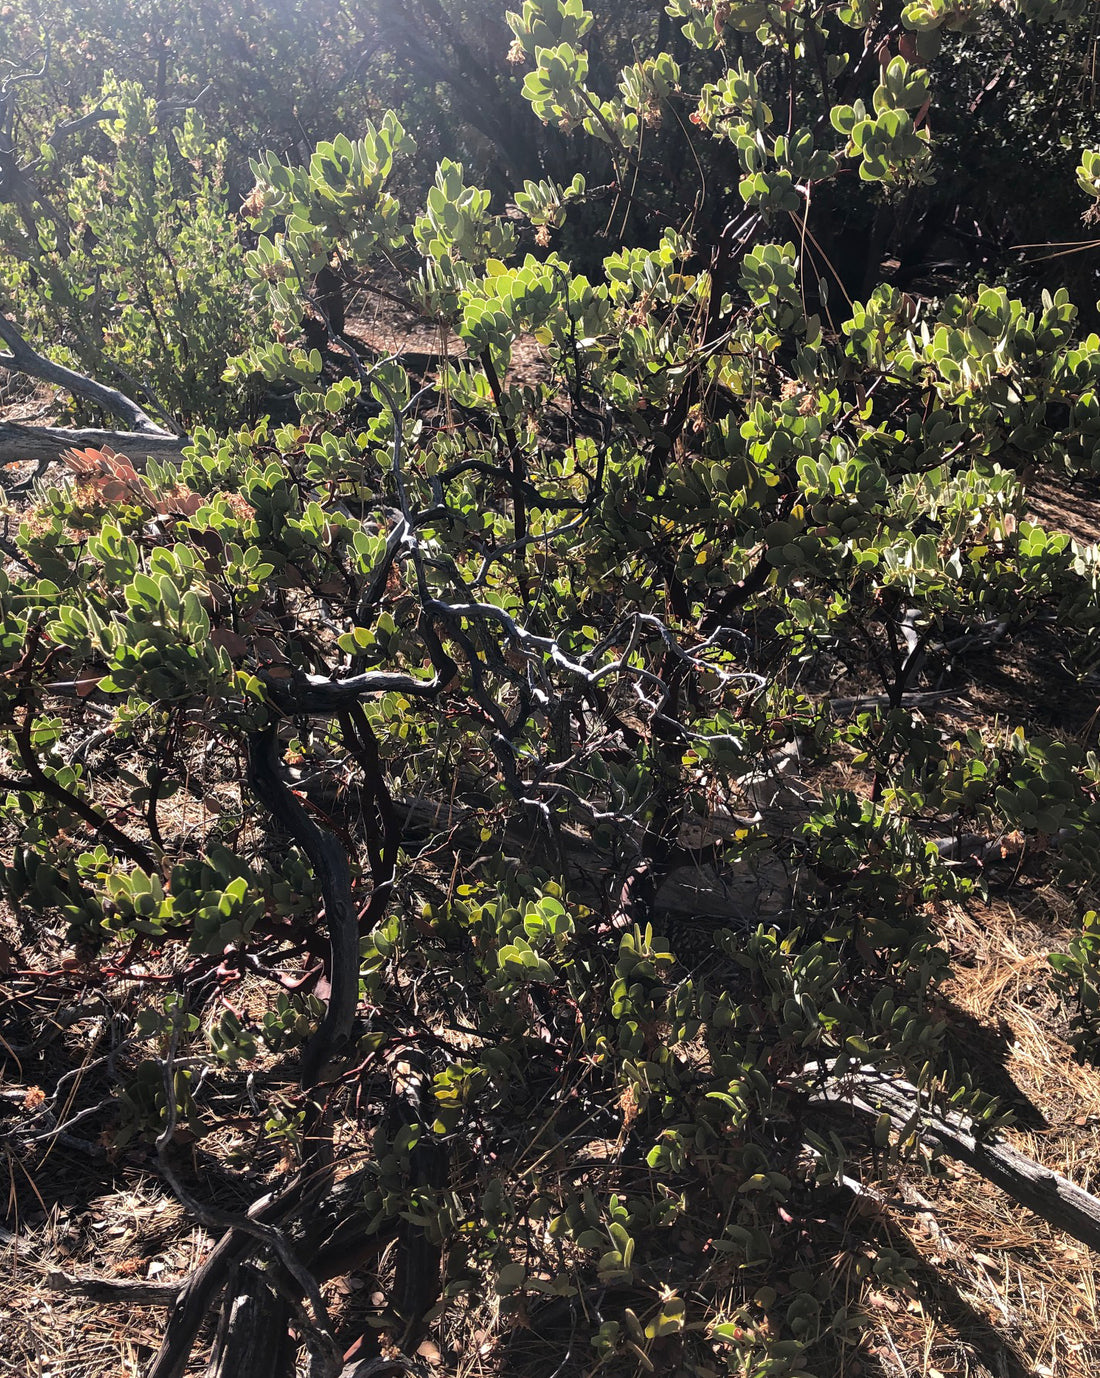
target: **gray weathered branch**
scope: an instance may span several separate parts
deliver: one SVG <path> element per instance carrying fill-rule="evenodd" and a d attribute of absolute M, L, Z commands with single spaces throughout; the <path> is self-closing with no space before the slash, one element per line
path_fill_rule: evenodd
<path fill-rule="evenodd" d="M 117 431 L 100 428 L 69 428 L 42 426 L 27 427 L 16 423 L 0 421 L 0 464 L 22 461 L 53 461 L 66 449 L 101 448 L 105 445 L 127 455 L 138 471 L 148 457 L 164 460 L 177 460 L 185 447 L 191 443 L 189 438 L 158 431 Z"/>
<path fill-rule="evenodd" d="M 142 406 L 126 394 L 45 357 L 30 344 L 11 320 L 0 311 L 0 338 L 8 347 L 8 353 L 0 353 L 0 368 L 26 375 L 65 389 L 94 403 L 133 429 L 124 433 L 101 429 L 75 430 L 50 427 L 25 427 L 9 423 L 0 423 L 0 462 L 54 458 L 65 448 L 109 445 L 113 448 L 135 450 L 138 454 L 177 458 L 189 439 L 156 424 Z"/>
<path fill-rule="evenodd" d="M 117 118 L 118 111 L 101 104 L 94 109 L 82 115 L 59 125 L 46 140 L 46 146 L 56 150 L 66 138 L 109 119 Z M 35 171 L 42 165 L 44 157 L 40 156 L 18 169 L 19 177 L 25 177 Z"/>
<path fill-rule="evenodd" d="M 919 1090 L 900 1078 L 894 1078 L 869 1067 L 850 1068 L 811 1094 L 811 1101 L 845 1104 L 870 1114 L 887 1113 L 896 1128 L 914 1123 L 921 1139 L 967 1165 L 1039 1217 L 1100 1253 L 1100 1200 L 1060 1174 L 1046 1168 L 1002 1141 L 997 1135 L 982 1136 L 968 1116 L 952 1112 L 941 1112 L 923 1104 Z"/>

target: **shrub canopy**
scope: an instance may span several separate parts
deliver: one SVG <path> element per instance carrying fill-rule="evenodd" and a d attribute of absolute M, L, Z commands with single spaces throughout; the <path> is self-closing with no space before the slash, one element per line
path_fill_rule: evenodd
<path fill-rule="evenodd" d="M 1045 474 L 1065 483 L 1100 468 L 1100 338 L 1032 253 L 1100 200 L 1100 130 L 1084 89 L 1085 5 L 1071 2 L 805 5 L 674 0 L 664 8 L 527 0 L 518 14 L 488 4 L 416 5 L 417 33 L 365 5 L 350 42 L 336 32 L 337 6 L 197 20 L 195 6 L 160 8 L 143 57 L 135 5 L 103 10 L 104 49 L 81 54 L 76 8 L 51 8 L 51 79 L 72 94 L 58 124 L 9 77 L 0 227 L 4 310 L 43 354 L 110 383 L 191 433 L 177 463 L 81 444 L 26 495 L 0 583 L 0 815 L 12 846 L 2 886 L 67 989 L 138 990 L 120 1021 L 107 1140 L 147 1144 L 202 1221 L 203 1183 L 183 1185 L 171 1141 L 181 1122 L 209 1148 L 255 1076 L 272 1089 L 256 1148 L 344 1178 L 339 1229 L 398 1245 L 379 1320 L 407 1347 L 434 1321 L 467 1340 L 490 1311 L 534 1327 L 511 1352 L 535 1372 L 827 1373 L 860 1332 L 858 1276 L 901 1286 L 900 1258 L 884 1248 L 849 1272 L 821 1267 L 843 1236 L 842 1182 L 869 1144 L 909 1151 L 920 1126 L 833 1116 L 821 1095 L 871 1068 L 995 1133 L 1003 1110 L 947 1038 L 943 913 L 980 892 L 996 849 L 1040 843 L 1066 886 L 1095 884 L 1100 760 L 1072 713 L 1097 664 L 1099 548 L 1035 520 L 1028 486 Z M 254 1288 L 278 1338 L 273 1372 L 292 1371 L 286 1247 L 319 1275 L 330 1237 L 288 1196 Z M 1095 915 L 1055 963 L 1085 1056 L 1100 1032 Z M 436 31 L 434 80 L 383 112 L 357 76 L 390 55 L 415 70 Z M 417 316 L 428 357 L 371 349 L 359 292 Z M 1034 692 L 993 717 L 966 713 L 965 693 L 1008 653 Z M 16 5 L 14 32 L 33 71 L 36 12 Z M 253 183 L 238 217 L 226 172 L 250 159 Z M 174 102 L 206 80 L 216 117 Z M 295 121 L 324 138 L 260 145 Z M 1095 290 L 1094 259 L 1072 256 L 1073 284 Z M 442 128 L 457 144 L 417 183 Z M 314 1304 L 316 1352 L 335 1343 Z"/>

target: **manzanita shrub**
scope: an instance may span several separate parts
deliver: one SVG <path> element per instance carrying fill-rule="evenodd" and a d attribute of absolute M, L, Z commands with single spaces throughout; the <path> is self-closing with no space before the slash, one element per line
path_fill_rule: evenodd
<path fill-rule="evenodd" d="M 263 312 L 248 308 L 240 225 L 232 213 L 224 176 L 226 144 L 210 135 L 199 111 L 163 108 L 134 81 L 107 76 L 92 109 L 69 123 L 79 130 L 91 123 L 96 133 L 91 148 L 56 126 L 17 152 L 28 157 L 9 195 L 0 199 L 0 305 L 18 302 L 23 323 L 59 363 L 70 365 L 128 393 L 163 416 L 187 426 L 200 419 L 223 427 L 241 411 L 241 395 L 228 390 L 222 378 L 225 357 L 270 332 Z"/>
<path fill-rule="evenodd" d="M 647 130 L 675 118 L 736 162 L 725 229 L 709 244 L 684 220 L 650 243 L 616 248 L 587 276 L 553 246 L 588 187 L 543 180 L 516 189 L 517 222 L 448 160 L 419 207 L 390 190 L 414 140 L 396 115 L 318 146 L 306 165 L 256 160 L 247 271 L 254 320 L 274 319 L 277 338 L 233 353 L 225 383 L 292 383 L 300 416 L 292 424 L 198 427 L 179 465 L 83 454 L 37 491 L 0 586 L 4 826 L 18 845 L 2 876 L 12 906 L 66 926 L 74 973 L 100 981 L 154 968 L 175 976 L 162 996 L 152 983 L 120 1066 L 118 1137 L 152 1139 L 164 1128 L 168 1085 L 195 1135 L 218 1125 L 191 1069 L 162 1077 L 182 1048 L 234 1075 L 300 1048 L 303 1075 L 263 1126 L 267 1141 L 307 1153 L 319 1103 L 361 1127 L 336 1150 L 360 1161 L 362 1230 L 427 1240 L 436 1269 L 420 1314 L 378 1318 L 398 1333 L 490 1300 L 543 1335 L 542 1372 L 828 1373 L 860 1333 L 859 1279 L 904 1286 L 902 1257 L 888 1248 L 843 1254 L 843 1268 L 814 1267 L 847 1246 L 831 1194 L 865 1131 L 814 1115 L 814 1090 L 855 1063 L 897 1073 L 991 1126 L 1001 1113 L 976 1073 L 947 1056 L 939 988 L 950 967 L 936 912 L 982 884 L 974 838 L 1041 844 L 1063 881 L 1095 883 L 1100 757 L 1084 740 L 1012 720 L 968 720 L 951 706 L 981 657 L 1038 645 L 1052 684 L 1091 683 L 1098 657 L 1100 554 L 1030 516 L 1028 481 L 1100 469 L 1100 337 L 1083 334 L 1064 291 L 1024 301 L 993 281 L 937 300 L 885 283 L 852 302 L 814 251 L 814 194 L 854 177 L 897 199 L 935 176 L 935 94 L 925 62 L 995 5 L 805 6 L 672 0 L 677 52 L 643 52 L 609 84 L 591 76 L 582 0 L 529 0 L 510 19 L 526 97 L 540 118 L 607 147 L 623 197 Z M 430 380 L 333 335 L 325 354 L 296 344 L 315 274 L 335 262 L 350 282 L 395 275 L 442 342 Z M 1059 977 L 1081 1004 L 1081 1048 L 1096 1051 L 1100 951 L 1091 914 Z M 1073 24 L 1081 4 L 1019 3 L 1019 22 Z M 244 976 L 268 980 L 272 999 L 260 1013 L 233 994 Z M 385 1107 L 412 1066 L 420 1088 L 397 1119 Z M 1083 152 L 1079 185 L 1097 197 L 1097 153 Z M 756 875 L 752 904 L 730 903 L 726 884 Z M 670 899 L 669 877 L 697 874 L 692 901 Z M 214 280 L 200 288 L 215 314 L 226 304 Z"/>

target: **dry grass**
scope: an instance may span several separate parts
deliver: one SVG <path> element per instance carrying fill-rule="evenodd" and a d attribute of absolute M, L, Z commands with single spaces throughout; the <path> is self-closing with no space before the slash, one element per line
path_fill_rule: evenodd
<path fill-rule="evenodd" d="M 838 1240 L 832 1260 L 842 1291 L 867 1317 L 857 1342 L 835 1354 L 838 1378 L 1026 1378 L 1082 1378 L 1100 1369 L 1096 1265 L 1090 1251 L 1054 1231 L 969 1171 L 948 1166 L 932 1180 L 915 1164 L 887 1169 L 868 1161 L 861 1174 L 875 1189 L 822 1234 Z M 50 1271 L 163 1282 L 185 1278 L 211 1247 L 153 1176 L 149 1147 L 137 1144 L 97 1158 L 60 1145 L 31 1158 L 5 1160 L 7 1228 L 0 1236 L 0 1375 L 77 1378 L 140 1374 L 158 1344 L 165 1312 L 157 1308 L 94 1303 L 50 1288 Z M 1013 903 L 947 907 L 939 916 L 940 931 L 951 950 L 954 975 L 942 992 L 955 1044 L 1018 1111 L 1018 1127 L 1008 1132 L 1020 1149 L 1089 1189 L 1100 1187 L 1100 1070 L 1075 1064 L 1065 1037 L 1065 1015 L 1051 992 L 1046 954 L 1069 940 L 1081 907 L 1051 886 L 1028 891 L 1020 884 Z M 479 1313 L 444 1317 L 426 1356 L 434 1373 L 486 1378 L 522 1373 L 541 1378 L 546 1351 L 525 1340 L 522 1319 Z M 326 1289 L 336 1320 L 351 1324 L 382 1300 L 388 1264 L 383 1260 L 377 1273 L 351 1277 Z M 202 1140 L 205 1191 L 216 1191 L 219 1162 L 239 1170 L 247 1105 L 219 1133 Z M 45 1054 L 75 1066 L 81 1026 L 74 1026 Z M 867 1278 L 865 1263 L 895 1251 L 899 1265 L 878 1278 Z M 264 992 L 244 982 L 234 997 L 250 1007 Z M 702 1371 L 677 1357 L 669 1374 L 694 1378 Z M 256 1077 L 272 1091 L 281 1069 L 267 1064 Z M 6 1095 L 29 1086 L 9 1067 Z M 254 1167 L 258 1179 L 280 1168 L 275 1160 Z M 680 1253 L 692 1243 L 687 1235 L 669 1246 Z M 191 1373 L 202 1369 L 200 1347 Z"/>
<path fill-rule="evenodd" d="M 101 1195 L 84 1201 L 75 1173 L 72 1193 L 59 1198 L 48 1208 L 27 1212 L 17 1236 L 4 1231 L 0 1265 L 0 1328 L 6 1340 L 0 1350 L 0 1373 L 39 1378 L 81 1378 L 138 1375 L 159 1346 L 163 1312 L 156 1308 L 103 1305 L 50 1287 L 49 1274 L 58 1271 L 116 1279 L 182 1280 L 199 1264 L 212 1241 L 192 1228 L 179 1206 L 152 1180 L 138 1175 L 133 1185 L 110 1183 Z M 57 1153 L 35 1175 L 49 1175 L 54 1189 L 58 1172 L 68 1176 L 72 1166 Z"/>
<path fill-rule="evenodd" d="M 897 1178 L 887 1187 L 887 1207 L 878 1221 L 883 1237 L 906 1258 L 912 1289 L 868 1295 L 872 1324 L 864 1355 L 845 1368 L 846 1374 L 869 1373 L 865 1359 L 873 1359 L 879 1372 L 901 1378 L 974 1375 L 992 1378 L 1084 1378 L 1100 1369 L 1100 1332 L 1097 1327 L 1096 1259 L 1090 1250 L 1053 1230 L 968 1169 L 951 1166 L 934 1188 L 910 1175 Z M 1021 1150 L 1091 1191 L 1100 1172 L 1100 1070 L 1077 1065 L 1063 1036 L 1064 1017 L 1048 988 L 1047 952 L 1069 937 L 1063 899 L 1048 891 L 1033 898 L 1024 912 L 1000 902 L 944 914 L 942 928 L 953 949 L 955 974 L 945 992 L 952 1006 L 984 1027 L 1001 1030 L 1005 1072 L 1015 1086 L 1021 1106 L 1031 1105 L 1036 1127 L 1009 1129 L 1008 1138 Z M 974 1065 L 981 1071 L 983 1050 L 975 1049 Z"/>

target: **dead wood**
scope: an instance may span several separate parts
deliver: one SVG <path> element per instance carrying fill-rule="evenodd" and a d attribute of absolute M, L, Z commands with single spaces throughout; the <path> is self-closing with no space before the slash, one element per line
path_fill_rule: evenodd
<path fill-rule="evenodd" d="M 228 1228 L 200 1268 L 195 1271 L 182 1287 L 178 1287 L 160 1349 L 146 1372 L 145 1378 L 181 1378 L 187 1366 L 195 1339 L 203 1323 L 212 1312 L 238 1266 L 256 1245 L 255 1236 L 236 1228 Z M 327 1173 L 317 1175 L 306 1190 L 300 1175 L 287 1184 L 278 1195 L 254 1203 L 248 1212 L 250 1220 L 264 1224 L 279 1224 L 290 1221 L 307 1209 L 314 1208 L 332 1181 Z"/>
<path fill-rule="evenodd" d="M 249 1373 L 269 1378 L 289 1378 L 293 1375 L 296 1345 L 289 1333 L 290 1305 L 284 1297 L 278 1294 L 264 1274 L 250 1263 L 241 1263 L 235 1270 L 228 1293 L 221 1303 L 218 1328 L 210 1360 L 205 1372 L 206 1378 L 240 1378 Z"/>
<path fill-rule="evenodd" d="M 8 422 L 0 424 L 0 463 L 57 458 L 62 449 L 109 446 L 131 450 L 138 455 L 177 458 L 190 438 L 157 424 L 140 404 L 123 392 L 49 359 L 34 348 L 9 318 L 0 311 L 0 339 L 8 346 L 8 352 L 0 354 L 0 367 L 54 385 L 87 400 L 130 427 L 130 431 L 120 432 L 97 428 L 77 430 L 53 427 L 27 427 Z"/>
<path fill-rule="evenodd" d="M 900 1077 L 893 1077 L 868 1067 L 850 1068 L 811 1094 L 811 1101 L 846 1105 L 869 1114 L 888 1114 L 894 1127 L 913 1126 L 923 1142 L 964 1163 L 1042 1219 L 1100 1253 L 1100 1200 L 1062 1175 L 1042 1166 L 993 1134 L 986 1137 L 968 1116 L 955 1112 L 942 1112 L 923 1104 L 920 1091 Z"/>
<path fill-rule="evenodd" d="M 97 1302 L 169 1307 L 174 1304 L 180 1292 L 180 1283 L 174 1282 L 120 1280 L 91 1276 L 77 1276 L 58 1270 L 50 1270 L 44 1282 L 52 1291 L 76 1294 Z"/>
<path fill-rule="evenodd" d="M 427 1365 L 421 1361 L 400 1356 L 389 1356 L 355 1361 L 346 1365 L 339 1374 L 339 1378 L 395 1378 L 402 1374 L 414 1375 L 414 1378 L 427 1378 L 430 1371 Z"/>
<path fill-rule="evenodd" d="M 145 1374 L 145 1378 L 181 1378 L 187 1367 L 194 1342 L 201 1326 L 216 1304 L 229 1276 L 254 1242 L 247 1236 L 230 1230 L 225 1234 L 207 1259 L 177 1294 L 159 1350 Z"/>
<path fill-rule="evenodd" d="M 302 1085 L 307 1088 L 314 1085 L 329 1061 L 338 1057 L 349 1042 L 356 1011 L 359 984 L 358 915 L 351 888 L 351 875 L 347 855 L 332 833 L 317 827 L 282 779 L 275 726 L 271 726 L 249 739 L 249 777 L 256 797 L 307 856 L 321 884 L 330 941 L 329 972 L 330 994 L 324 1017 L 302 1055 Z"/>
<path fill-rule="evenodd" d="M 139 471 L 149 457 L 161 460 L 178 460 L 184 448 L 191 443 L 188 436 L 175 436 L 160 430 L 121 431 L 98 428 L 70 428 L 43 426 L 25 426 L 11 422 L 0 422 L 0 464 L 24 461 L 45 462 L 56 460 L 65 449 L 101 448 L 105 445 L 125 453 Z"/>
<path fill-rule="evenodd" d="M 207 1259 L 184 1285 L 171 1284 L 171 1295 L 161 1303 L 172 1306 L 159 1352 L 147 1370 L 144 1378 L 182 1378 L 202 1324 L 213 1314 L 219 1315 L 219 1328 L 210 1362 L 221 1366 L 207 1371 L 227 1374 L 251 1370 L 232 1367 L 247 1350 L 246 1340 L 260 1315 L 266 1316 L 265 1324 L 285 1336 L 289 1314 L 302 1294 L 293 1277 L 281 1270 L 268 1274 L 276 1291 L 267 1286 L 263 1276 L 243 1268 L 259 1241 L 237 1228 L 224 1233 Z M 361 1208 L 366 1174 L 357 1171 L 333 1185 L 329 1171 L 312 1174 L 306 1190 L 301 1175 L 270 1200 L 255 1204 L 249 1212 L 251 1219 L 284 1228 L 299 1258 L 318 1282 L 343 1275 L 377 1257 L 396 1238 L 395 1222 L 367 1235 L 368 1216 Z M 302 1318 L 302 1330 L 308 1330 L 308 1318 Z"/>

